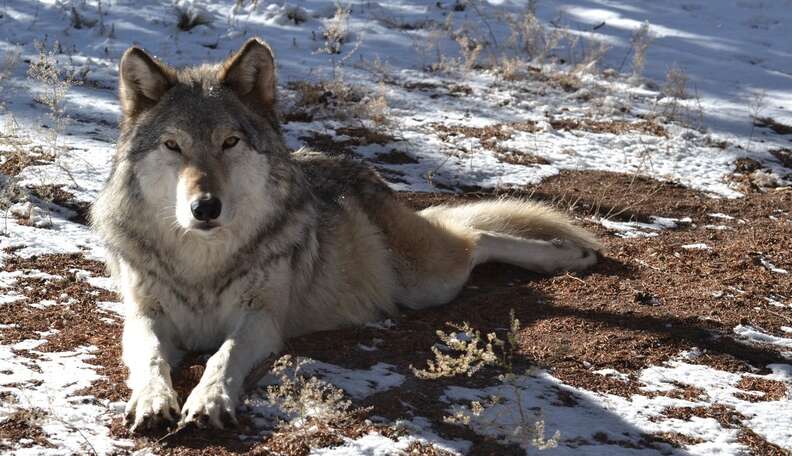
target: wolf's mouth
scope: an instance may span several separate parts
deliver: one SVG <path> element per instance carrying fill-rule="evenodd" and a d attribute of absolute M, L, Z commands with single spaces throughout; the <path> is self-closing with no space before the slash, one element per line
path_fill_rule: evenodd
<path fill-rule="evenodd" d="M 196 223 L 190 228 L 195 229 L 200 231 L 209 232 L 219 227 L 220 225 L 216 223 L 210 222 L 203 222 L 199 223 Z"/>

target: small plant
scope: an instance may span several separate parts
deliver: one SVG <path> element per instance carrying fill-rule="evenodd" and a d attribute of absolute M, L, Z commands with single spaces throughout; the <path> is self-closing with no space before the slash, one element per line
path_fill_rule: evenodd
<path fill-rule="evenodd" d="M 332 18 L 329 19 L 325 25 L 323 32 L 323 36 L 325 41 L 323 47 L 318 50 L 324 52 L 330 54 L 340 54 L 343 45 L 346 41 L 348 33 L 348 21 L 350 10 L 348 6 L 337 3 L 335 12 Z"/>
<path fill-rule="evenodd" d="M 375 126 L 387 126 L 390 122 L 388 101 L 385 95 L 385 87 L 383 82 L 379 86 L 378 92 L 374 95 L 365 97 L 358 105 L 358 109 L 356 111 L 356 115 L 360 118 L 365 119 L 369 119 L 373 122 Z"/>
<path fill-rule="evenodd" d="M 303 360 L 296 360 L 288 354 L 275 361 L 271 372 L 279 378 L 279 384 L 267 387 L 267 397 L 270 402 L 278 405 L 280 409 L 288 415 L 292 423 L 303 422 L 310 416 L 332 423 L 342 423 L 349 419 L 354 410 L 350 401 L 346 400 L 342 390 L 315 377 L 306 378 L 300 373 L 307 362 Z"/>
<path fill-rule="evenodd" d="M 339 76 L 331 80 L 313 83 L 304 81 L 290 83 L 289 88 L 295 91 L 297 95 L 292 112 L 286 116 L 300 114 L 304 117 L 312 119 L 323 119 L 371 121 L 374 125 L 384 126 L 389 124 L 389 113 L 384 84 L 380 84 L 380 88 L 375 94 L 371 94 L 362 88 L 348 83 Z"/>
<path fill-rule="evenodd" d="M 99 20 L 87 17 L 80 13 L 74 5 L 72 5 L 70 13 L 70 18 L 71 26 L 76 29 L 91 28 L 97 24 L 98 21 Z"/>
<path fill-rule="evenodd" d="M 477 63 L 480 55 L 484 48 L 482 41 L 475 38 L 468 34 L 459 34 L 454 38 L 460 49 L 463 60 L 462 67 L 464 72 L 467 73 L 473 69 Z"/>
<path fill-rule="evenodd" d="M 517 339 L 520 327 L 520 323 L 512 310 L 510 314 L 510 327 L 505 341 L 497 337 L 496 333 L 492 332 L 483 337 L 480 331 L 473 329 L 466 321 L 462 324 L 446 323 L 456 331 L 448 333 L 439 329 L 436 333 L 447 349 L 455 353 L 445 354 L 440 348 L 433 346 L 431 350 L 436 359 L 427 361 L 427 369 L 419 369 L 409 366 L 415 376 L 422 379 L 436 379 L 464 375 L 471 376 L 486 366 L 497 366 L 511 371 L 513 352 L 517 344 Z"/>
<path fill-rule="evenodd" d="M 445 423 L 469 426 L 473 425 L 497 435 L 503 435 L 503 431 L 509 432 L 505 436 L 504 440 L 514 442 L 526 446 L 530 445 L 540 450 L 555 448 L 560 440 L 560 431 L 556 431 L 548 440 L 545 435 L 545 422 L 540 412 L 536 413 L 524 409 L 522 402 L 522 391 L 513 379 L 502 379 L 503 384 L 510 387 L 514 395 L 514 402 L 517 409 L 516 415 L 507 410 L 500 413 L 488 413 L 500 406 L 508 406 L 502 397 L 493 395 L 481 401 L 473 401 L 467 406 L 456 406 L 452 415 L 444 417 Z M 488 414 L 495 415 L 490 418 Z"/>
<path fill-rule="evenodd" d="M 633 53 L 632 77 L 637 80 L 642 76 L 645 65 L 646 52 L 650 44 L 654 41 L 654 37 L 650 30 L 649 22 L 645 21 L 641 26 L 636 29 L 631 38 L 631 49 Z"/>
<path fill-rule="evenodd" d="M 447 325 L 457 330 L 449 333 L 439 330 L 435 332 L 448 349 L 456 353 L 447 354 L 434 345 L 431 350 L 435 357 L 435 360 L 427 360 L 427 369 L 417 369 L 412 366 L 410 368 L 415 376 L 422 379 L 436 379 L 461 375 L 471 376 L 485 366 L 492 366 L 500 364 L 501 360 L 495 349 L 502 349 L 505 345 L 503 341 L 497 337 L 495 333 L 488 333 L 485 340 L 479 331 L 472 329 L 465 321 L 462 325 L 447 323 Z"/>
<path fill-rule="evenodd" d="M 268 441 L 267 446 L 277 451 L 303 447 L 306 455 L 311 448 L 342 444 L 345 437 L 355 437 L 366 433 L 365 429 L 372 426 L 366 424 L 365 417 L 370 413 L 371 408 L 356 408 L 345 398 L 344 391 L 315 377 L 306 378 L 300 373 L 306 361 L 297 361 L 288 354 L 275 361 L 272 372 L 279 380 L 279 384 L 267 387 L 267 400 L 286 414 L 286 419 L 279 422 L 275 431 Z"/>
<path fill-rule="evenodd" d="M 479 428 L 496 435 L 504 435 L 505 440 L 540 449 L 554 448 L 561 438 L 558 430 L 549 440 L 545 436 L 545 424 L 541 414 L 525 408 L 522 397 L 523 389 L 519 383 L 522 377 L 515 375 L 513 360 L 521 325 L 513 310 L 510 313 L 510 324 L 505 341 L 497 337 L 496 333 L 489 333 L 484 337 L 467 323 L 460 325 L 447 323 L 458 332 L 447 333 L 440 330 L 436 331 L 438 336 L 448 349 L 453 350 L 457 354 L 446 354 L 436 347 L 431 347 L 436 359 L 427 361 L 428 368 L 419 370 L 411 366 L 413 373 L 419 378 L 427 380 L 464 375 L 471 376 L 485 366 L 494 366 L 502 369 L 506 372 L 498 376 L 498 380 L 510 393 L 508 402 L 503 396 L 491 395 L 484 400 L 472 401 L 466 406 L 454 406 L 452 414 L 444 417 L 444 421 L 448 423 Z"/>
<path fill-rule="evenodd" d="M 678 100 L 687 99 L 689 95 L 688 92 L 688 82 L 689 78 L 685 71 L 675 64 L 673 64 L 666 73 L 666 80 L 662 90 L 664 95 Z"/>
<path fill-rule="evenodd" d="M 47 48 L 45 43 L 36 41 L 35 46 L 39 53 L 38 57 L 30 63 L 28 70 L 28 77 L 32 80 L 38 82 L 41 90 L 34 96 L 34 100 L 48 107 L 50 117 L 54 125 L 50 130 L 55 137 L 51 142 L 53 156 L 57 155 L 57 136 L 62 133 L 68 120 L 65 110 L 65 102 L 66 96 L 71 87 L 81 84 L 73 74 L 69 74 L 61 69 L 57 60 L 56 51 Z M 60 44 L 56 43 L 52 49 L 58 48 Z"/>
<path fill-rule="evenodd" d="M 20 53 L 18 49 L 12 49 L 11 51 L 6 51 L 0 63 L 0 111 L 1 113 L 5 106 L 4 103 L 3 94 L 6 84 L 18 62 Z"/>
<path fill-rule="evenodd" d="M 672 120 L 678 121 L 687 124 L 693 124 L 696 116 L 694 111 L 688 107 L 686 101 L 690 96 L 688 89 L 688 75 L 678 65 L 674 64 L 667 71 L 665 83 L 662 88 L 662 93 L 667 100 L 663 105 L 662 115 Z M 699 112 L 699 117 L 703 116 L 703 113 Z"/>
<path fill-rule="evenodd" d="M 596 73 L 598 68 L 599 63 L 607 53 L 609 49 L 609 45 L 604 41 L 592 38 L 583 42 L 579 63 L 574 67 L 573 72 L 578 73 Z"/>
<path fill-rule="evenodd" d="M 566 30 L 556 28 L 549 30 L 543 25 L 536 15 L 537 0 L 530 0 L 521 16 L 509 15 L 504 18 L 511 31 L 510 37 L 508 42 L 510 46 L 521 50 L 527 54 L 529 59 L 539 64 L 543 64 L 550 52 L 557 48 L 563 41 L 573 41 Z"/>
<path fill-rule="evenodd" d="M 76 186 L 77 184 L 71 172 L 62 159 L 66 157 L 69 149 L 60 143 L 69 119 L 66 113 L 65 105 L 67 92 L 73 87 L 81 84 L 79 72 L 69 72 L 61 68 L 56 56 L 63 51 L 57 40 L 50 49 L 45 43 L 37 41 L 35 46 L 39 53 L 36 59 L 32 60 L 28 68 L 27 74 L 29 79 L 37 83 L 38 89 L 34 95 L 34 101 L 38 102 L 47 107 L 51 123 L 45 133 L 46 141 L 46 147 L 38 156 L 41 160 L 55 162 L 60 169 L 65 172 Z M 85 77 L 86 72 L 82 72 L 82 77 Z"/>
<path fill-rule="evenodd" d="M 212 23 L 212 16 L 205 10 L 195 5 L 193 1 L 187 0 L 174 2 L 174 6 L 177 17 L 177 27 L 183 31 L 189 31 L 198 26 L 204 25 L 208 25 Z"/>

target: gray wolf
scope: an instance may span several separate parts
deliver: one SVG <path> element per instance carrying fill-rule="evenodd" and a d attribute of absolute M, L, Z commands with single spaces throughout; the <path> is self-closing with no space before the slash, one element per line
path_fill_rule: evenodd
<path fill-rule="evenodd" d="M 223 63 L 174 70 L 135 47 L 126 51 L 119 65 L 122 120 L 112 173 L 92 210 L 92 224 L 106 245 L 109 269 L 123 296 L 126 311 L 122 343 L 131 394 L 126 415 L 133 430 L 142 430 L 178 420 L 180 425 L 222 426 L 235 422 L 235 410 L 246 374 L 266 357 L 281 350 L 284 339 L 306 333 L 368 322 L 397 312 L 397 304 L 418 309 L 447 303 L 462 289 L 474 265 L 490 261 L 504 262 L 542 273 L 583 269 L 595 263 L 600 245 L 595 237 L 550 208 L 529 201 L 506 199 L 455 206 L 438 206 L 415 212 L 401 205 L 378 175 L 362 163 L 306 150 L 291 153 L 284 144 L 276 112 L 276 76 L 273 52 L 263 40 L 252 39 Z M 202 378 L 181 406 L 171 383 L 171 371 L 185 351 L 212 351 Z"/>

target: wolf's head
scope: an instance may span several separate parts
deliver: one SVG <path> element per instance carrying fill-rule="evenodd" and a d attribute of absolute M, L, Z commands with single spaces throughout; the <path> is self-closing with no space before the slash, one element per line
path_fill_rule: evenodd
<path fill-rule="evenodd" d="M 123 116 L 116 164 L 125 166 L 142 200 L 156 215 L 176 230 L 210 238 L 250 216 L 245 213 L 263 210 L 256 202 L 266 198 L 274 162 L 288 154 L 280 133 L 275 110 L 276 80 L 273 53 L 265 42 L 255 38 L 248 41 L 239 51 L 222 63 L 178 70 L 159 62 L 137 47 L 127 50 L 120 63 L 120 98 Z"/>

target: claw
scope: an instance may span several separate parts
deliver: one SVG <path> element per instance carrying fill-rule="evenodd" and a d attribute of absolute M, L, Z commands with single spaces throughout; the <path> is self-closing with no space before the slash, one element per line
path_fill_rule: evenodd
<path fill-rule="evenodd" d="M 126 424 L 132 433 L 155 429 L 165 423 L 171 423 L 175 420 L 172 412 L 178 403 L 175 391 L 166 383 L 159 381 L 153 381 L 144 387 L 134 391 L 128 403 L 125 418 Z"/>

